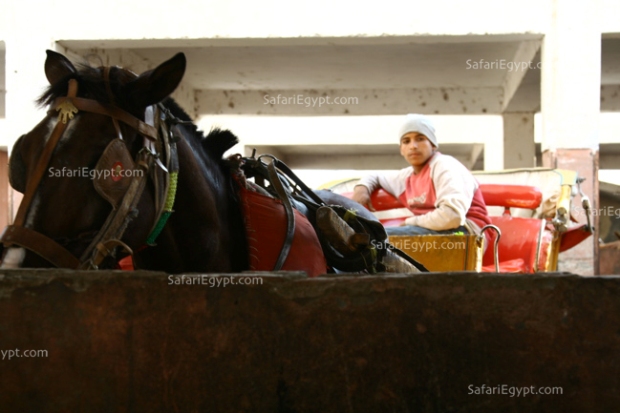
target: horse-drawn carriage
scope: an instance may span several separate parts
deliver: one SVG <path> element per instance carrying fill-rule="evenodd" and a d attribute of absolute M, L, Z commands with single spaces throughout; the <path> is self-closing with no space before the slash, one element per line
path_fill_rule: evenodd
<path fill-rule="evenodd" d="M 510 272 L 529 273 L 558 271 L 558 254 L 580 243 L 592 234 L 592 227 L 588 218 L 588 224 L 577 224 L 573 213 L 572 199 L 579 187 L 581 180 L 574 171 L 540 168 L 487 172 L 474 172 L 491 216 L 492 224 L 499 233 L 497 249 L 492 244 L 484 250 L 483 235 L 440 235 L 390 236 L 391 243 L 405 251 L 431 271 L 445 271 L 472 270 L 486 272 Z M 372 203 L 376 210 L 376 215 L 385 226 L 397 226 L 412 214 L 395 198 L 380 188 L 371 195 Z M 349 197 L 358 179 L 354 178 L 328 183 L 324 187 Z M 589 201 L 582 195 L 584 213 L 588 214 Z"/>

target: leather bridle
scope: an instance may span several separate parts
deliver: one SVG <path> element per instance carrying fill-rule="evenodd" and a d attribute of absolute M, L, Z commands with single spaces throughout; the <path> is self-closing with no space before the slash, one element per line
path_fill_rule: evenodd
<path fill-rule="evenodd" d="M 129 222 L 137 215 L 137 205 L 145 188 L 147 176 L 151 176 L 155 190 L 155 222 L 152 227 L 151 232 L 159 222 L 162 215 L 170 184 L 170 175 L 167 168 L 172 164 L 178 166 L 175 141 L 167 118 L 168 112 L 158 105 L 149 106 L 145 111 L 145 122 L 113 104 L 102 103 L 95 100 L 77 97 L 78 81 L 72 78 L 69 82 L 67 96 L 56 98 L 47 114 L 53 114 L 58 111 L 58 120 L 47 141 L 34 171 L 27 183 L 22 201 L 13 224 L 6 227 L 0 238 L 5 247 L 17 246 L 30 250 L 57 267 L 75 269 L 97 269 L 106 257 L 114 255 L 117 246 L 132 254 L 132 249 L 121 240 Z M 118 122 L 128 125 L 143 137 L 143 145 L 133 161 L 134 166 L 139 169 L 130 177 L 124 177 L 123 180 L 130 179 L 129 184 L 126 180 L 122 187 L 112 188 L 113 182 L 103 180 L 93 181 L 98 193 L 112 203 L 113 208 L 103 225 L 81 256 L 77 257 L 53 239 L 43 234 L 25 226 L 27 215 L 40 183 L 49 165 L 53 152 L 75 114 L 80 111 L 107 116 L 113 121 L 117 136 L 108 146 L 100 158 L 97 169 L 117 158 L 132 159 L 122 135 Z M 113 102 L 109 85 L 109 68 L 104 68 L 104 78 L 111 102 Z"/>

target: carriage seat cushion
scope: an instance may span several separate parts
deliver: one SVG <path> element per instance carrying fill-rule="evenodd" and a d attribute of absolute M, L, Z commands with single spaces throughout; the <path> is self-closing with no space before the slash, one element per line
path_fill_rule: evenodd
<path fill-rule="evenodd" d="M 487 206 L 498 206 L 508 208 L 513 208 L 536 209 L 541 205 L 542 199 L 542 191 L 538 188 L 533 186 L 523 185 L 491 184 L 481 184 L 480 189 Z"/>
<path fill-rule="evenodd" d="M 542 191 L 535 186 L 523 185 L 491 184 L 481 184 L 480 187 L 485 203 L 489 206 L 498 206 L 508 208 L 513 208 L 536 209 L 541 205 L 542 199 Z M 403 208 L 402 202 L 382 189 L 378 189 L 371 194 L 371 202 L 377 211 L 383 211 L 393 209 Z M 351 198 L 353 193 L 342 194 Z"/>

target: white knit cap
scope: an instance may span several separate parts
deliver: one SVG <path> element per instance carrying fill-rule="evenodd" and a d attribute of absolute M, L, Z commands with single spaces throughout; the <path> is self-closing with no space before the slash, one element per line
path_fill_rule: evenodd
<path fill-rule="evenodd" d="M 427 117 L 423 115 L 419 114 L 407 114 L 406 119 L 400 130 L 399 139 L 407 133 L 412 132 L 416 132 L 421 134 L 427 137 L 430 142 L 436 147 L 438 147 L 437 139 L 436 139 L 434 126 L 431 120 Z"/>

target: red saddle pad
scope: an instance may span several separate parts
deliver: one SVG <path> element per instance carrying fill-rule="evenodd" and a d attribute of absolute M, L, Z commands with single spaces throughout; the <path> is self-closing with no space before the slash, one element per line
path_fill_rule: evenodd
<path fill-rule="evenodd" d="M 276 263 L 285 240 L 287 227 L 285 210 L 281 201 L 241 187 L 240 191 L 244 213 L 250 260 L 250 270 L 261 271 L 272 271 Z M 327 264 L 319 241 L 314 229 L 306 217 L 295 209 L 295 230 L 290 252 L 281 270 L 298 271 L 305 271 L 309 277 L 314 277 L 327 272 Z"/>

